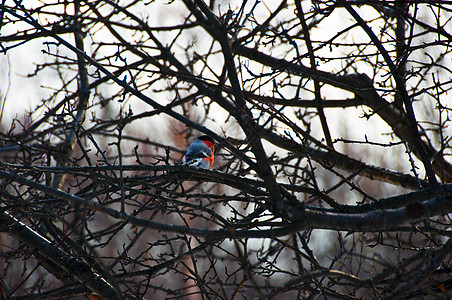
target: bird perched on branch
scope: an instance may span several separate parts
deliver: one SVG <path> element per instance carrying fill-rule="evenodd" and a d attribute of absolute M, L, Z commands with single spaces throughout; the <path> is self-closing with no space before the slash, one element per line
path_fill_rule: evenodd
<path fill-rule="evenodd" d="M 214 152 L 215 148 L 214 141 L 210 136 L 204 135 L 197 138 L 190 146 L 187 151 L 182 160 L 183 161 L 183 165 L 197 167 L 201 168 L 206 169 L 210 168 L 213 163 L 214 159 Z"/>

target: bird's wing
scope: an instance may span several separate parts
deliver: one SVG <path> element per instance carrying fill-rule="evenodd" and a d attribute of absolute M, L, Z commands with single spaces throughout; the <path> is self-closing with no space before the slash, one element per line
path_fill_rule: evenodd
<path fill-rule="evenodd" d="M 197 140 L 188 148 L 186 155 L 185 153 L 185 159 L 188 160 L 192 160 L 190 159 L 209 157 L 211 154 L 211 150 L 204 142 Z"/>
<path fill-rule="evenodd" d="M 185 158 L 187 161 L 198 158 L 203 158 L 208 157 L 212 154 L 211 153 L 210 151 L 203 150 L 199 150 L 201 151 L 197 151 L 194 153 L 190 153 L 185 155 Z"/>

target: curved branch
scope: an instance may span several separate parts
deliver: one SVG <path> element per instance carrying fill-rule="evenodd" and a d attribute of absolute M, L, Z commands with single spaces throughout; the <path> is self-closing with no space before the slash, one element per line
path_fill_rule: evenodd
<path fill-rule="evenodd" d="M 241 45 L 234 44 L 233 48 L 236 53 L 269 67 L 300 75 L 307 78 L 314 77 L 327 84 L 355 93 L 364 103 L 375 111 L 392 129 L 397 136 L 403 141 L 407 141 L 412 144 L 412 133 L 406 114 L 398 110 L 379 95 L 373 86 L 372 80 L 366 74 L 360 74 L 338 75 L 318 70 L 311 72 L 310 68 L 306 67 L 299 63 L 295 64 L 286 60 L 273 57 L 251 48 Z M 436 174 L 440 176 L 444 173 L 445 181 L 452 182 L 452 164 L 446 161 L 442 155 L 438 155 L 438 151 L 431 145 L 421 139 L 422 147 L 427 152 L 429 159 L 432 159 L 432 166 Z M 421 157 L 418 146 L 412 150 L 417 157 Z"/>
<path fill-rule="evenodd" d="M 24 243 L 37 250 L 40 254 L 48 259 L 58 266 L 64 269 L 66 273 L 74 277 L 79 282 L 104 299 L 122 299 L 123 297 L 117 293 L 113 287 L 107 280 L 96 273 L 86 264 L 78 260 L 74 257 L 52 244 L 52 243 L 7 212 L 0 212 L 0 231 L 5 232 Z"/>
<path fill-rule="evenodd" d="M 397 85 L 401 90 L 399 91 L 403 101 L 407 115 L 411 136 L 408 140 L 415 145 L 420 158 L 423 163 L 429 181 L 431 185 L 436 185 L 437 183 L 436 177 L 433 171 L 429 156 L 422 142 L 413 108 L 407 92 L 405 88 L 405 84 L 386 50 L 371 29 L 356 11 L 352 7 L 349 3 L 344 0 L 339 0 L 363 29 L 378 49 L 380 53 L 383 57 L 390 70 L 393 77 Z"/>
<path fill-rule="evenodd" d="M 10 172 L 0 170 L 0 177 L 25 185 L 53 196 L 90 209 L 104 213 L 116 219 L 124 221 L 134 225 L 146 227 L 164 231 L 181 233 L 200 236 L 207 238 L 225 238 L 266 237 L 274 235 L 283 236 L 291 232 L 314 228 L 357 232 L 362 231 L 382 231 L 389 230 L 402 225 L 419 221 L 430 217 L 442 215 L 452 212 L 452 193 L 447 193 L 443 196 L 420 202 L 400 208 L 388 209 L 377 209 L 363 213 L 345 213 L 312 207 L 296 206 L 286 204 L 283 208 L 288 221 L 292 222 L 291 229 L 281 228 L 269 231 L 237 230 L 231 228 L 220 230 L 205 230 L 193 228 L 159 223 L 135 217 L 83 198 L 71 195 L 62 191 L 46 186 Z M 405 196 L 408 200 L 410 196 Z"/>

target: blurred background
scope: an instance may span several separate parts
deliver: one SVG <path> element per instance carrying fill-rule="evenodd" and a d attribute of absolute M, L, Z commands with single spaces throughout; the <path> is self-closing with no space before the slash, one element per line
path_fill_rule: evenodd
<path fill-rule="evenodd" d="M 448 183 L 452 180 L 450 114 L 452 13 L 448 1 L 184 1 L 5 1 L 1 4 L 0 59 L 0 138 L 2 211 L 0 241 L 1 298 L 10 299 L 106 298 L 108 288 L 117 299 L 188 298 L 193 299 L 276 298 L 281 297 L 319 299 L 450 298 L 449 210 L 428 214 L 418 202 L 450 194 Z M 211 171 L 181 169 L 181 159 L 192 140 L 205 133 L 216 140 L 215 162 Z M 84 266 L 75 271 L 52 256 L 66 253 Z M 383 209 L 404 210 L 405 219 L 387 221 Z M 305 209 L 330 216 L 339 223 L 316 221 Z M 85 283 L 99 275 L 107 286 Z M 181 183 L 174 178 L 187 171 L 192 177 Z M 440 186 L 444 188 L 415 196 L 408 194 Z M 364 226 L 373 212 L 374 221 L 379 227 Z M 342 221 L 351 216 L 360 222 Z M 21 230 L 11 225 L 21 221 Z"/>

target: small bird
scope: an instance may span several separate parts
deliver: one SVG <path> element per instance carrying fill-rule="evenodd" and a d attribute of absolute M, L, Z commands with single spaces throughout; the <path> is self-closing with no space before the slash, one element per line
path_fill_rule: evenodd
<path fill-rule="evenodd" d="M 214 159 L 214 152 L 215 148 L 214 144 L 214 140 L 210 137 L 206 135 L 204 135 L 197 138 L 190 146 L 187 151 L 182 160 L 183 164 L 184 165 L 196 167 L 206 169 L 210 168 L 213 163 Z"/>

